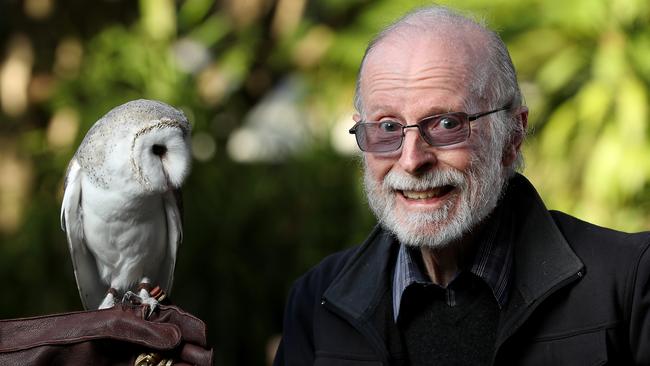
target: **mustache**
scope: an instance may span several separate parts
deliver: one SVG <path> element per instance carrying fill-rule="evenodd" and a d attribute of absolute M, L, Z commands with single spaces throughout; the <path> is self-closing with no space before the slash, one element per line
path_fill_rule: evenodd
<path fill-rule="evenodd" d="M 383 183 L 383 188 L 393 190 L 409 190 L 422 191 L 444 186 L 454 186 L 462 189 L 466 188 L 468 184 L 468 180 L 466 176 L 458 170 L 452 168 L 440 169 L 428 171 L 421 176 L 415 176 L 408 174 L 395 171 L 389 171 L 384 178 Z"/>

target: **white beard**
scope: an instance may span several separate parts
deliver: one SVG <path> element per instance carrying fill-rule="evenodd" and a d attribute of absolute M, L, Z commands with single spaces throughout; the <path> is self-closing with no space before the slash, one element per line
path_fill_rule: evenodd
<path fill-rule="evenodd" d="M 391 170 L 384 178 L 382 184 L 369 174 L 367 164 L 364 164 L 364 186 L 369 204 L 380 224 L 395 234 L 401 243 L 410 246 L 436 249 L 445 247 L 461 239 L 494 210 L 502 193 L 507 177 L 505 170 L 501 163 L 501 149 L 484 148 L 485 154 L 478 153 L 479 158 L 474 158 L 466 172 L 451 168 L 432 170 L 420 176 L 416 176 Z M 397 190 L 424 190 L 451 184 L 456 188 L 447 198 L 442 207 L 426 212 L 410 212 L 397 207 Z"/>

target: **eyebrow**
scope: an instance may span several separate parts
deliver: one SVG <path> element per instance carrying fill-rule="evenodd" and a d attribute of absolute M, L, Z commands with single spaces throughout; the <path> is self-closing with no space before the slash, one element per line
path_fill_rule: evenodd
<path fill-rule="evenodd" d="M 444 114 L 458 112 L 463 112 L 462 108 L 455 109 L 455 108 L 450 109 L 448 108 L 435 107 L 431 107 L 426 113 L 416 119 L 413 123 L 419 122 L 423 119 L 434 116 Z M 368 116 L 378 115 L 387 116 L 392 116 L 393 118 L 405 123 L 407 122 L 400 113 L 394 113 L 391 108 L 387 108 L 379 107 L 371 113 L 367 113 Z M 362 118 L 362 121 L 367 122 L 371 122 L 378 121 L 380 118 Z"/>
<path fill-rule="evenodd" d="M 380 119 L 373 116 L 392 116 L 396 119 L 402 119 L 400 113 L 395 113 L 395 109 L 379 106 L 376 108 L 371 107 L 366 109 L 366 113 L 364 113 L 367 118 L 362 117 L 362 121 L 377 121 Z"/>
<path fill-rule="evenodd" d="M 432 116 L 443 114 L 458 112 L 460 112 L 463 110 L 454 108 L 448 109 L 450 108 L 445 108 L 433 107 L 422 117 L 419 119 L 426 118 Z"/>

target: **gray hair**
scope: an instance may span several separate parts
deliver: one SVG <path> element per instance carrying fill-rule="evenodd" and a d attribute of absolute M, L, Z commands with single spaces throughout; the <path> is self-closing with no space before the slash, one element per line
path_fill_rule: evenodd
<path fill-rule="evenodd" d="M 433 32 L 448 32 L 449 27 L 471 29 L 477 30 L 486 37 L 487 42 L 484 48 L 487 53 L 483 62 L 479 63 L 474 71 L 474 80 L 470 88 L 474 96 L 473 100 L 469 101 L 468 109 L 476 109 L 478 100 L 486 102 L 492 108 L 498 108 L 508 104 L 513 108 L 521 106 L 523 101 L 514 66 L 505 44 L 497 33 L 487 28 L 483 21 L 472 19 L 446 7 L 434 5 L 413 10 L 385 28 L 370 41 L 366 49 L 359 68 L 355 88 L 354 105 L 359 114 L 364 115 L 361 93 L 361 83 L 362 71 L 367 58 L 374 48 L 387 37 L 408 26 L 418 27 Z M 512 113 L 498 113 L 491 116 L 495 142 L 501 147 L 515 136 L 524 134 L 521 124 L 517 123 Z M 513 167 L 512 173 L 523 168 L 523 156 L 519 152 Z"/>

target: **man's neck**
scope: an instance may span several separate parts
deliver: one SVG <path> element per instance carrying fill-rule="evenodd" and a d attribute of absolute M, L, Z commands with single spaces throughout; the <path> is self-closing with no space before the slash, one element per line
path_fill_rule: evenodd
<path fill-rule="evenodd" d="M 454 247 L 445 247 L 447 248 L 439 249 L 421 248 L 422 259 L 427 273 L 432 282 L 442 287 L 446 287 L 455 277 L 459 270 L 460 266 L 460 253 L 458 253 L 458 249 Z"/>
<path fill-rule="evenodd" d="M 476 249 L 476 232 L 482 228 L 483 224 L 480 224 L 478 230 L 473 230 L 461 239 L 441 248 L 420 248 L 423 263 L 427 274 L 432 282 L 442 287 L 446 288 L 459 272 L 469 264 L 475 255 Z"/>

